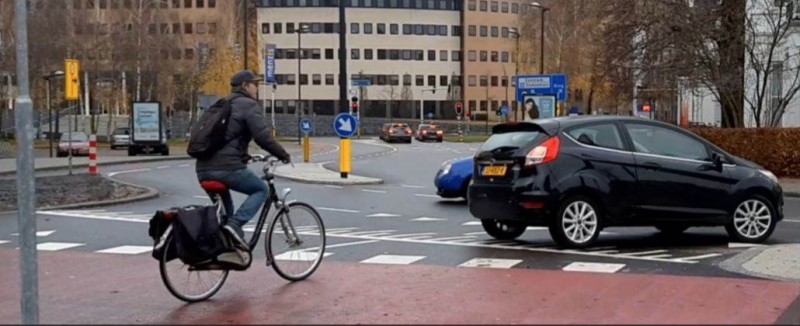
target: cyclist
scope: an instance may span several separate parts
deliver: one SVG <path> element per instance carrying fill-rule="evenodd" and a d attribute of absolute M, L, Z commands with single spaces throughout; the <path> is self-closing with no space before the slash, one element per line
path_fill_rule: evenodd
<path fill-rule="evenodd" d="M 256 215 L 259 209 L 268 197 L 268 187 L 259 177 L 248 168 L 245 162 L 248 156 L 248 148 L 252 139 L 260 147 L 285 163 L 289 163 L 291 158 L 284 148 L 273 138 L 265 123 L 258 100 L 258 85 L 260 80 L 249 69 L 236 73 L 231 79 L 232 92 L 227 98 L 231 103 L 232 112 L 226 133 L 226 139 L 233 139 L 207 159 L 198 159 L 196 163 L 196 171 L 199 181 L 215 180 L 225 183 L 230 190 L 249 195 L 233 215 L 233 203 L 230 193 L 223 194 L 222 198 L 225 210 L 229 218 L 223 229 L 242 249 L 249 250 L 242 227 Z"/>

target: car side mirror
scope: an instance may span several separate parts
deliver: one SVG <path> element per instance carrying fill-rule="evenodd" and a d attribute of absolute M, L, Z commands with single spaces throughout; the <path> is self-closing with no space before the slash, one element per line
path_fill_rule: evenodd
<path fill-rule="evenodd" d="M 720 169 L 722 168 L 723 164 L 722 156 L 719 154 L 715 152 L 712 152 L 711 158 L 712 160 L 712 162 L 715 168 Z"/>

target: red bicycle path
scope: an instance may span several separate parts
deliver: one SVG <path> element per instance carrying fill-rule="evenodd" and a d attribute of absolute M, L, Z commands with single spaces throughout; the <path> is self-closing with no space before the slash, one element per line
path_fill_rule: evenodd
<path fill-rule="evenodd" d="M 255 260 L 249 271 L 232 272 L 223 288 L 208 301 L 188 305 L 171 296 L 161 282 L 156 261 L 147 254 L 128 256 L 81 252 L 38 252 L 40 323 L 99 324 L 119 323 L 288 324 L 419 324 L 529 324 L 533 323 L 626 324 L 745 324 L 800 323 L 800 283 L 748 279 L 629 274 L 604 274 L 524 269 L 488 269 L 418 265 L 373 265 L 325 261 L 310 279 L 293 283 L 287 282 L 265 267 L 263 259 Z M 20 323 L 19 251 L 0 249 L 0 262 L 0 323 Z"/>

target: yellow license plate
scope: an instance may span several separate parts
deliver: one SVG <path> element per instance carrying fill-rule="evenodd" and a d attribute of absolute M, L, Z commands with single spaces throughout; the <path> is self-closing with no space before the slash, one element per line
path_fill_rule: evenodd
<path fill-rule="evenodd" d="M 502 176 L 506 174 L 506 166 L 502 165 L 504 166 L 488 166 L 483 169 L 483 175 L 486 176 Z"/>

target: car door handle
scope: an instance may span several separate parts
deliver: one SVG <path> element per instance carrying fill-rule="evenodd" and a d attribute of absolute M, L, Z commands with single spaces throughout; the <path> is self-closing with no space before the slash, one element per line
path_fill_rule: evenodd
<path fill-rule="evenodd" d="M 642 164 L 644 168 L 650 169 L 657 170 L 661 168 L 661 165 L 657 163 L 653 162 L 646 162 Z"/>

